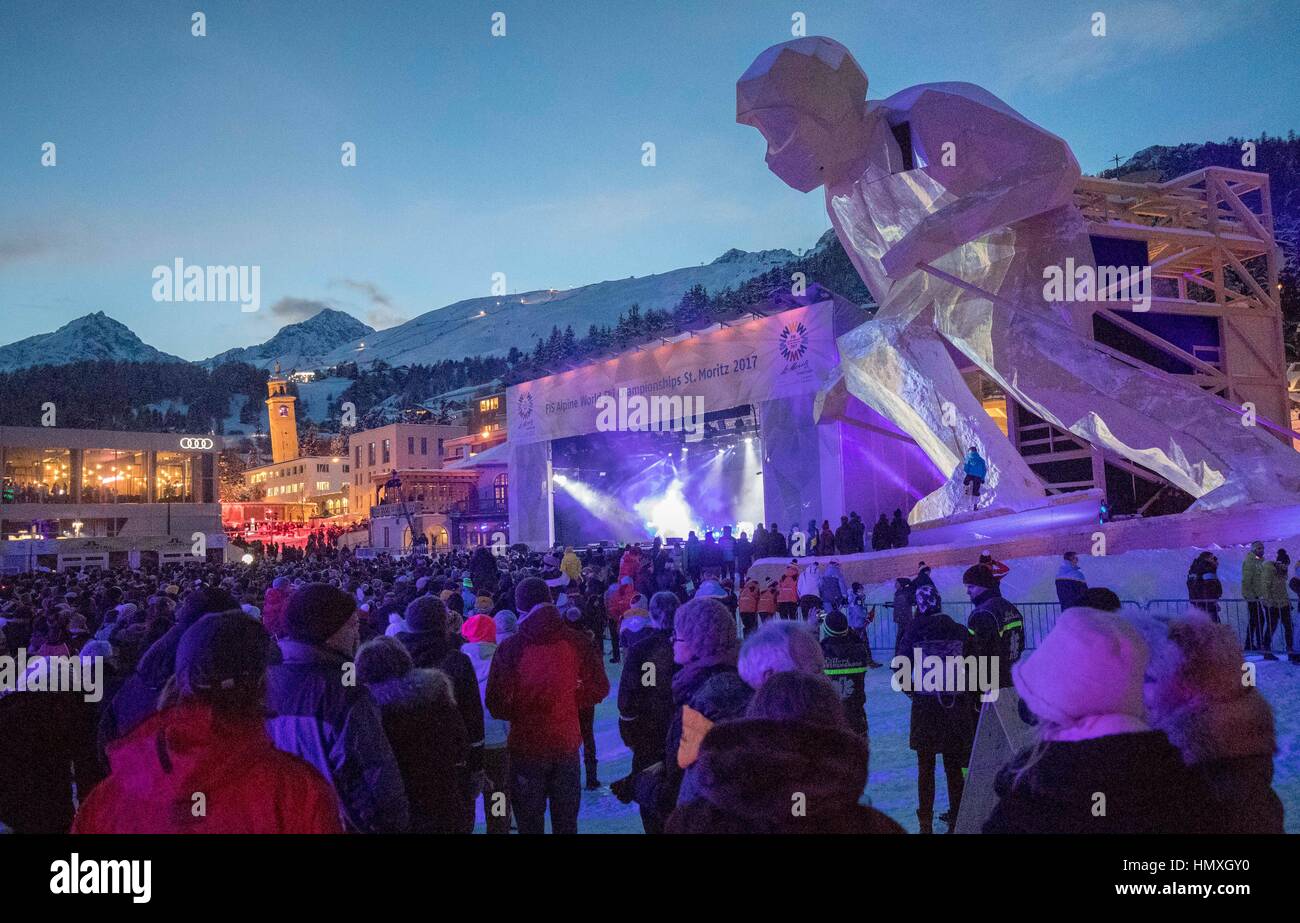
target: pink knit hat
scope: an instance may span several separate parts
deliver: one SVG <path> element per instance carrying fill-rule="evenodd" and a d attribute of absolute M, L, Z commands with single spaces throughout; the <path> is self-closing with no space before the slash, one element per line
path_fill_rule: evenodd
<path fill-rule="evenodd" d="M 1148 645 L 1136 629 L 1120 615 L 1077 606 L 1063 612 L 1051 631 L 1033 653 L 1013 666 L 1012 675 L 1015 688 L 1025 703 L 1036 716 L 1061 726 L 1070 726 L 1090 716 L 1119 714 L 1141 719 L 1146 717 L 1143 693 L 1144 674 L 1150 655 Z"/>
<path fill-rule="evenodd" d="M 461 629 L 462 636 L 469 642 L 487 642 L 496 643 L 496 624 L 491 616 L 479 614 L 473 616 L 466 620 Z"/>

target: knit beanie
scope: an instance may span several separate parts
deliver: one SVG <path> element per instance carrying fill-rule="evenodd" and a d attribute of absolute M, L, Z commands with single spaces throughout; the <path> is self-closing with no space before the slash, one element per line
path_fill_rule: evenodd
<path fill-rule="evenodd" d="M 1140 719 L 1146 718 L 1143 690 L 1144 675 L 1150 656 L 1149 647 L 1136 627 L 1118 614 L 1075 606 L 1064 611 L 1035 652 L 1012 667 L 1013 682 L 1016 690 L 1034 715 L 1061 726 L 1071 726 L 1090 716 L 1121 714 Z"/>
<path fill-rule="evenodd" d="M 962 578 L 963 584 L 988 589 L 994 589 L 997 585 L 989 566 L 977 564 L 967 569 L 964 573 Z"/>
<path fill-rule="evenodd" d="M 518 618 L 513 611 L 503 609 L 497 612 L 493 619 L 496 629 L 497 637 L 503 639 L 507 636 L 513 634 L 517 629 Z"/>
<path fill-rule="evenodd" d="M 466 641 L 473 642 L 487 642 L 496 643 L 496 624 L 490 615 L 478 614 L 466 620 L 462 628 L 461 632 Z"/>
<path fill-rule="evenodd" d="M 439 598 L 427 595 L 412 600 L 405 609 L 405 621 L 411 632 L 435 632 L 442 633 L 446 631 L 448 612 L 446 604 Z"/>
<path fill-rule="evenodd" d="M 289 636 L 295 640 L 318 644 L 324 643 L 348 622 L 357 607 L 356 601 L 351 595 L 325 583 L 308 583 L 295 590 L 290 596 L 285 609 L 283 621 Z"/>
<path fill-rule="evenodd" d="M 526 615 L 530 611 L 537 605 L 551 602 L 551 596 L 550 589 L 542 579 L 535 577 L 530 577 L 520 581 L 515 590 L 515 602 L 517 611 Z"/>
<path fill-rule="evenodd" d="M 829 634 L 838 636 L 847 633 L 848 627 L 848 623 L 847 618 L 844 613 L 837 609 L 832 611 L 825 616 L 824 624 L 826 629 Z"/>
<path fill-rule="evenodd" d="M 270 638 L 260 623 L 237 609 L 225 612 L 204 615 L 182 634 L 176 653 L 176 678 L 180 692 L 184 695 L 206 698 L 256 686 L 267 669 Z"/>

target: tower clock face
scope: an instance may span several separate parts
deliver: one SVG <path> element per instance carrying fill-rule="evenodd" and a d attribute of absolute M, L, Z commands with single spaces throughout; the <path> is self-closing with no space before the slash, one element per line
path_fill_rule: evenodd
<path fill-rule="evenodd" d="M 285 405 L 280 405 L 278 409 L 278 415 L 282 417 L 288 417 L 288 407 Z"/>

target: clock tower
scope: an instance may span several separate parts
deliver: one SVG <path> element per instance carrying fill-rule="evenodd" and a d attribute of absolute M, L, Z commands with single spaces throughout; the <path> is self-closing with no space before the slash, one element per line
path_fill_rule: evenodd
<path fill-rule="evenodd" d="M 274 463 L 281 463 L 298 457 L 299 453 L 295 411 L 296 397 L 289 393 L 287 379 L 281 375 L 278 361 L 267 384 L 268 394 L 266 401 L 268 411 L 272 458 Z"/>

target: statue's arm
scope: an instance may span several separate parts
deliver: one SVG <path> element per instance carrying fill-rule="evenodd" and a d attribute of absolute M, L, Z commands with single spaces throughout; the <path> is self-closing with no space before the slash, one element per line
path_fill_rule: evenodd
<path fill-rule="evenodd" d="M 886 102 L 893 122 L 908 121 L 916 158 L 925 163 L 922 168 L 957 199 L 926 217 L 884 255 L 883 264 L 891 279 L 901 277 L 957 248 L 992 231 L 1069 203 L 1081 172 L 1066 142 L 1023 118 L 986 91 L 972 85 L 946 84 L 943 88 L 919 87 L 899 94 Z"/>

